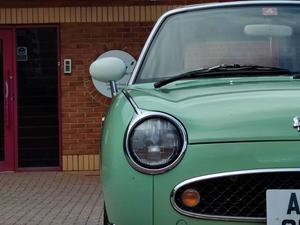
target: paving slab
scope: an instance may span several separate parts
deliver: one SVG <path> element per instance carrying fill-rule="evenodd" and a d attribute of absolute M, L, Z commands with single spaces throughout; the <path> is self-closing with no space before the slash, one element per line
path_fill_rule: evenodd
<path fill-rule="evenodd" d="M 17 173 L 0 173 L 0 225 L 101 225 L 103 214 L 103 204 L 102 193 L 98 174 L 84 173 L 46 172 L 19 172 Z"/>

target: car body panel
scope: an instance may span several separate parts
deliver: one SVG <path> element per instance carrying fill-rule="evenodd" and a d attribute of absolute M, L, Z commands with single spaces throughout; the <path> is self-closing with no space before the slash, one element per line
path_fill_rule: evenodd
<path fill-rule="evenodd" d="M 273 140 L 300 140 L 300 135 L 293 127 L 293 118 L 300 114 L 299 106 L 297 103 L 300 93 L 300 80 L 292 80 L 288 77 L 280 78 L 276 77 L 272 78 L 257 78 L 231 79 L 211 79 L 207 81 L 203 81 L 202 79 L 186 81 L 179 81 L 159 89 L 154 89 L 149 85 L 131 87 L 129 93 L 140 108 L 155 111 L 160 111 L 171 114 L 183 123 L 188 132 L 189 143 L 223 142 L 230 141 Z"/>
<path fill-rule="evenodd" d="M 130 167 L 123 152 L 123 139 L 117 139 L 113 137 L 123 137 L 130 122 L 135 112 L 133 107 L 123 93 L 119 94 L 111 106 L 106 118 L 102 140 L 101 173 L 104 192 L 104 198 L 107 203 L 108 216 L 116 224 L 169 224 L 175 224 L 182 219 L 191 224 L 203 224 L 208 225 L 212 223 L 228 224 L 233 222 L 214 221 L 191 218 L 182 215 L 175 211 L 170 202 L 170 195 L 173 188 L 179 183 L 191 178 L 211 174 L 243 170 L 271 168 L 300 168 L 300 156 L 298 150 L 300 135 L 292 126 L 292 118 L 299 108 L 295 102 L 299 93 L 299 81 L 288 81 L 286 77 L 278 80 L 269 78 L 263 84 L 253 79 L 232 85 L 226 81 L 204 81 L 198 80 L 177 82 L 165 89 L 155 90 L 151 88 L 153 84 L 133 85 L 126 90 L 140 109 L 165 112 L 170 113 L 181 120 L 190 134 L 189 139 L 203 144 L 194 144 L 190 143 L 183 159 L 178 166 L 166 173 L 155 176 L 140 173 Z M 227 110 L 233 113 L 235 108 L 239 117 L 249 121 L 252 117 L 257 119 L 261 115 L 261 128 L 254 130 L 242 128 L 227 123 L 228 132 L 224 132 L 222 138 L 216 136 L 211 143 L 207 143 L 208 139 L 203 135 L 197 133 L 199 139 L 191 139 L 191 132 L 204 132 L 201 128 L 204 124 L 198 124 L 201 116 L 201 109 L 205 107 L 205 113 L 211 106 L 211 111 L 205 116 L 215 117 L 223 132 L 225 128 L 219 113 L 217 118 L 213 110 L 217 101 L 219 107 L 224 109 L 223 114 L 231 116 L 226 110 L 227 98 L 235 102 Z M 239 140 L 235 137 L 241 134 L 254 136 L 262 128 L 274 134 L 274 126 L 278 128 L 274 115 L 276 105 L 270 96 L 278 98 L 277 110 L 279 117 L 288 115 L 286 124 L 281 123 L 286 130 L 285 140 L 276 140 L 277 136 L 270 136 L 266 139 L 275 138 L 266 142 L 258 137 L 254 140 Z M 260 113 L 262 109 L 271 109 L 272 114 L 271 121 L 266 120 L 268 115 Z M 193 124 L 186 123 L 186 116 L 198 118 L 193 120 Z M 260 107 L 245 107 L 250 103 L 260 105 Z M 210 125 L 203 119 L 206 129 Z M 239 118 L 237 125 L 242 123 Z M 227 142 L 220 145 L 220 141 Z M 151 215 L 154 209 L 154 217 Z M 140 213 L 135 215 L 136 210 Z M 154 199 L 151 197 L 154 192 Z M 292 113 L 288 112 L 292 108 Z M 267 126 L 272 126 L 269 130 Z M 130 203 L 130 207 L 125 203 Z M 246 100 L 247 104 L 243 104 Z M 232 119 L 232 123 L 236 120 Z"/>
<path fill-rule="evenodd" d="M 134 112 L 132 107 L 123 94 L 120 94 L 111 105 L 109 112 L 106 116 L 103 131 L 101 151 L 101 182 L 103 186 L 103 193 L 108 215 L 110 222 L 117 224 L 135 224 L 152 225 L 153 203 L 153 176 L 146 176 L 136 171 L 131 167 L 129 165 L 125 157 L 123 149 L 123 136 L 132 117 Z M 135 214 L 138 210 L 139 214 Z M 122 137 L 121 139 L 115 137 Z"/>
<path fill-rule="evenodd" d="M 175 186 L 184 181 L 191 178 L 202 176 L 227 172 L 249 170 L 264 169 L 287 168 L 300 168 L 299 141 L 288 141 L 284 142 L 249 142 L 237 143 L 215 144 L 201 144 L 189 145 L 185 156 L 179 165 L 169 172 L 154 177 L 154 217 L 155 219 L 154 224 L 161 224 L 170 225 L 184 219 L 190 225 L 203 225 L 220 224 L 224 225 L 233 224 L 248 224 L 245 222 L 220 221 L 201 219 L 197 219 L 182 215 L 173 208 L 170 201 L 171 192 Z M 256 224 L 252 222 L 251 224 Z"/>

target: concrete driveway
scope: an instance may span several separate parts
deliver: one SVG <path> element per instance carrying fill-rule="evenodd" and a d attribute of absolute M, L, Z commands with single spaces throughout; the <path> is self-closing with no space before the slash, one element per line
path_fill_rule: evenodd
<path fill-rule="evenodd" d="M 103 215 L 102 204 L 103 206 L 102 195 L 99 180 L 99 176 L 91 174 L 54 172 L 22 172 L 18 173 L 0 173 L 0 225 L 99 225 Z"/>

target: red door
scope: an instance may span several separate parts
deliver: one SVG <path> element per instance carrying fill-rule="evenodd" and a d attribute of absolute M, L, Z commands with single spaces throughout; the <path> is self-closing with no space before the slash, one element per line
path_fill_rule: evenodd
<path fill-rule="evenodd" d="M 12 30 L 8 29 L 0 29 L 0 85 L 1 89 L 0 94 L 0 171 L 10 171 L 14 170 L 15 136 L 16 132 L 15 131 L 16 127 L 15 120 L 16 113 L 15 100 L 15 55 L 14 57 L 15 52 L 13 38 L 14 34 Z"/>

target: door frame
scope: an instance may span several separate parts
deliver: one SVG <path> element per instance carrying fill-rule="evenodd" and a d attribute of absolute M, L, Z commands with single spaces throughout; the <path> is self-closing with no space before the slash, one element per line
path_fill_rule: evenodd
<path fill-rule="evenodd" d="M 59 130 L 58 128 L 59 144 L 58 148 L 59 154 L 59 165 L 56 167 L 19 167 L 18 152 L 18 118 L 16 114 L 16 138 L 15 147 L 16 145 L 15 152 L 15 171 L 19 172 L 34 171 L 62 171 L 62 116 L 62 87 L 61 82 L 62 84 L 61 71 L 61 61 L 60 38 L 60 25 L 58 24 L 25 24 L 23 25 L 16 25 L 11 27 L 14 29 L 14 41 L 15 45 L 17 44 L 16 35 L 16 30 L 19 28 L 42 28 L 53 27 L 57 29 L 57 64 L 58 98 L 58 124 Z M 18 94 L 16 91 L 16 102 L 17 102 Z M 16 74 L 16 88 L 17 86 L 17 76 Z M 17 103 L 16 104 L 16 113 L 18 109 L 17 107 Z M 17 70 L 17 64 L 16 66 L 15 64 L 15 69 Z M 1 25 L 0 28 L 1 30 Z"/>
<path fill-rule="evenodd" d="M 46 24 L 42 25 L 36 24 L 25 24 L 23 25 L 0 25 L 0 30 L 10 30 L 12 33 L 12 41 L 13 55 L 12 53 L 13 61 L 13 73 L 15 77 L 14 81 L 14 85 L 15 89 L 14 91 L 15 99 L 13 109 L 14 114 L 14 118 L 13 126 L 15 127 L 13 135 L 14 137 L 12 141 L 13 148 L 12 153 L 13 151 L 13 166 L 12 170 L 17 172 L 28 171 L 62 171 L 63 166 L 62 165 L 62 105 L 62 98 L 61 100 L 62 92 L 61 64 L 60 33 L 60 24 Z M 16 47 L 17 43 L 16 36 L 16 30 L 19 28 L 40 28 L 42 27 L 55 27 L 57 30 L 57 69 L 58 91 L 58 110 L 59 144 L 58 148 L 59 152 L 59 165 L 56 167 L 29 167 L 27 168 L 23 167 L 19 167 L 18 152 L 18 114 L 17 116 L 18 108 L 17 104 L 18 100 L 17 75 Z"/>
<path fill-rule="evenodd" d="M 9 59 L 3 63 L 3 77 L 0 79 L 3 79 L 5 83 L 4 85 L 8 88 L 8 96 L 6 99 L 4 96 L 4 104 L 6 109 L 4 109 L 4 144 L 5 158 L 4 162 L 0 164 L 0 171 L 14 171 L 16 168 L 16 133 L 16 124 L 17 120 L 16 115 L 16 63 L 15 44 L 15 30 L 10 28 L 0 28 L 0 33 L 4 32 L 3 33 L 6 42 L 3 46 L 4 51 L 3 54 L 3 58 Z"/>

